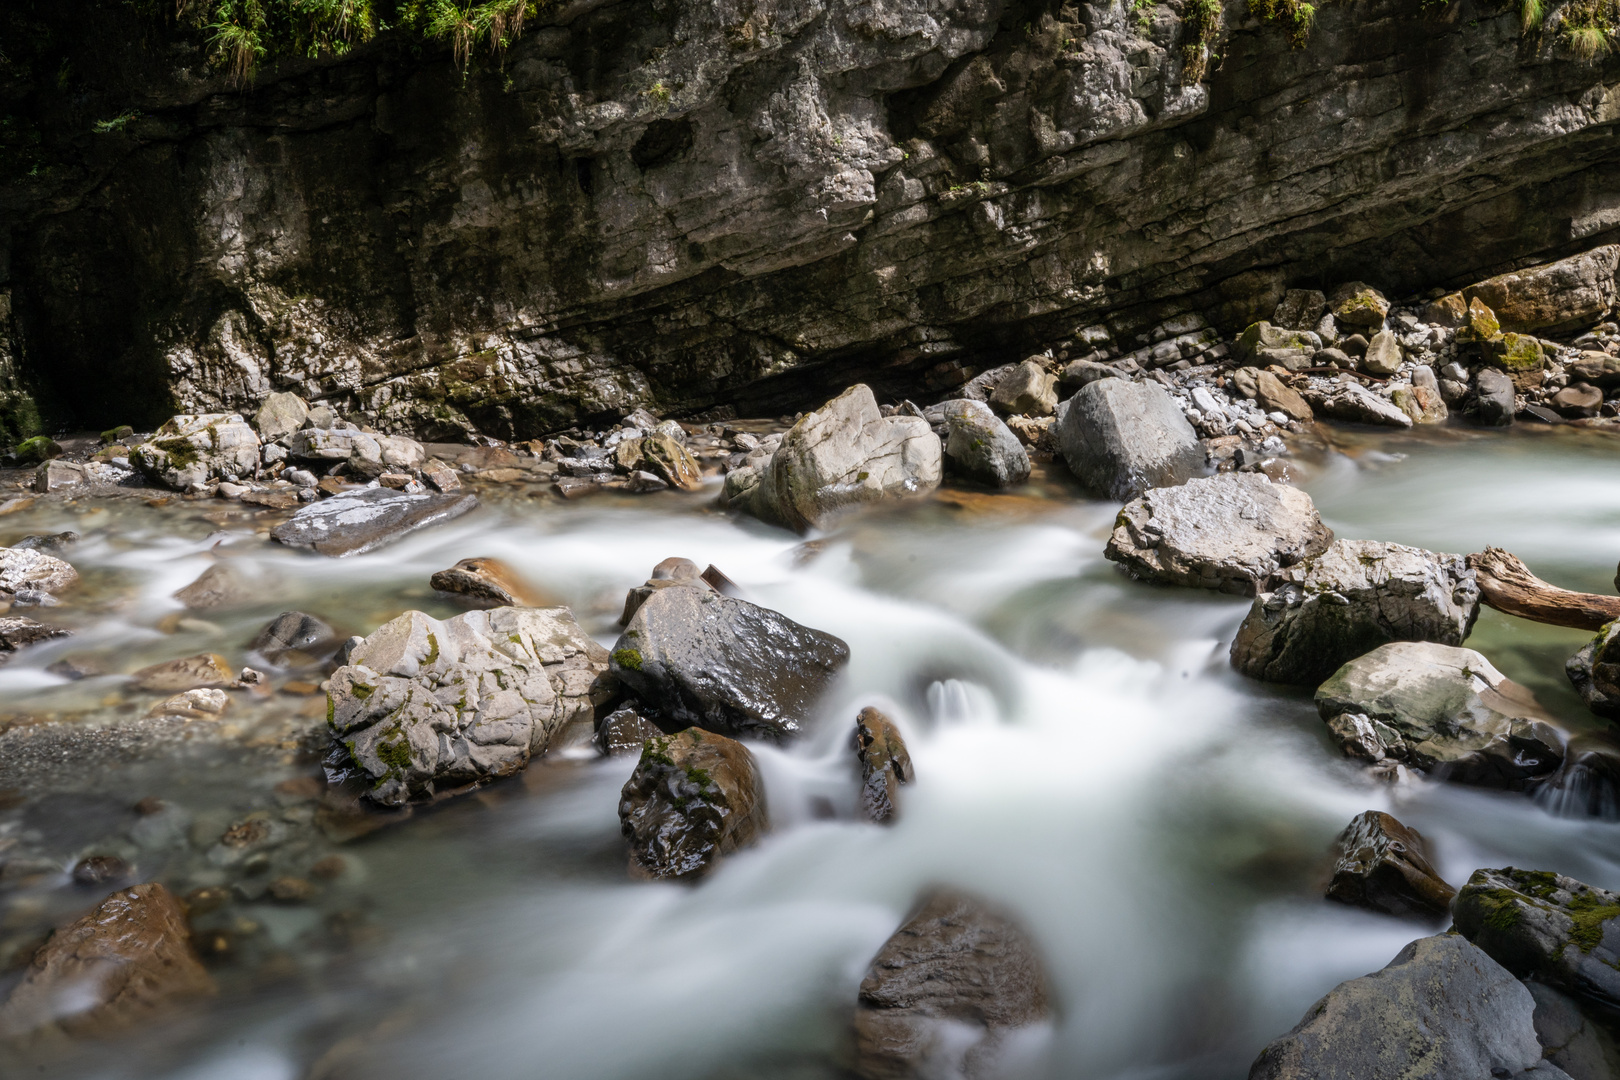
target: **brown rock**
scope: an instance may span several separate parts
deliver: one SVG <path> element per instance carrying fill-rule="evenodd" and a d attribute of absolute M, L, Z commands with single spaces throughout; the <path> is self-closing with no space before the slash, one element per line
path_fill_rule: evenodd
<path fill-rule="evenodd" d="M 1369 810 L 1355 818 L 1337 840 L 1339 855 L 1326 897 L 1342 903 L 1394 915 L 1414 915 L 1429 918 L 1446 914 L 1456 891 L 1442 879 L 1428 858 L 1428 845 L 1422 836 L 1390 815 Z"/>
<path fill-rule="evenodd" d="M 1575 383 L 1557 391 L 1550 400 L 1550 405 L 1561 415 L 1570 419 L 1591 417 L 1597 414 L 1603 403 L 1603 392 L 1597 388 L 1585 383 Z"/>
<path fill-rule="evenodd" d="M 498 559 L 479 557 L 461 560 L 451 568 L 435 573 L 430 580 L 431 588 L 465 597 L 492 606 L 553 606 L 550 600 L 528 586 L 512 568 Z"/>
<path fill-rule="evenodd" d="M 88 915 L 55 934 L 36 955 L 26 975 L 0 1009 L 0 1038 L 24 1035 L 52 1024 L 74 1036 L 98 1036 L 141 1025 L 179 1002 L 213 994 L 216 986 L 193 952 L 184 911 L 178 900 L 160 884 L 150 883 L 113 893 Z M 75 1011 L 62 1016 L 64 999 L 74 1000 Z M 88 998 L 88 1008 L 77 1008 Z"/>
<path fill-rule="evenodd" d="M 204 570 L 195 581 L 174 593 L 174 597 L 193 610 L 203 610 L 239 606 L 252 602 L 255 597 L 243 572 L 230 563 L 215 563 Z"/>
<path fill-rule="evenodd" d="M 1312 409 L 1302 396 L 1269 371 L 1254 372 L 1255 398 L 1267 412 L 1280 411 L 1296 422 L 1310 422 L 1313 418 Z"/>
<path fill-rule="evenodd" d="M 707 873 L 724 855 L 751 844 L 769 828 L 763 787 L 751 752 L 739 742 L 695 727 L 646 742 L 636 769 L 624 786 L 619 811 L 621 830 L 630 843 L 632 875 L 660 879 L 695 879 Z"/>
<path fill-rule="evenodd" d="M 241 502 L 276 510 L 293 509 L 301 504 L 295 489 L 283 488 L 279 489 L 256 490 L 244 492 L 239 498 Z"/>
<path fill-rule="evenodd" d="M 0 616 L 0 653 L 13 652 L 44 640 L 71 636 L 71 632 L 62 628 L 40 623 L 24 616 Z"/>
<path fill-rule="evenodd" d="M 1017 365 L 999 380 L 989 399 L 989 404 L 999 413 L 1034 416 L 1051 416 L 1058 402 L 1057 378 L 1046 370 L 1041 357 L 1031 357 Z"/>
<path fill-rule="evenodd" d="M 297 903 L 309 901 L 316 893 L 316 887 L 306 879 L 294 877 L 281 877 L 270 882 L 266 890 L 272 898 L 282 903 Z"/>
<path fill-rule="evenodd" d="M 936 1075 L 972 1078 L 996 1075 L 997 1055 L 1008 1032 L 1046 1020 L 1050 1014 L 1043 968 L 1031 942 L 1011 920 L 974 899 L 949 890 L 936 891 L 880 949 L 862 982 L 855 1017 L 855 1073 L 866 1080 L 891 1080 Z"/>
<path fill-rule="evenodd" d="M 1462 329 L 1465 334 L 1465 340 L 1485 341 L 1495 337 L 1502 332 L 1500 323 L 1491 307 L 1477 296 L 1469 300 Z"/>
<path fill-rule="evenodd" d="M 662 737 L 664 732 L 639 712 L 634 706 L 626 705 L 617 709 L 602 719 L 596 730 L 594 742 L 599 752 L 605 756 L 616 756 L 629 753 L 640 753 L 648 740 Z"/>
<path fill-rule="evenodd" d="M 404 490 L 415 480 L 410 474 L 385 472 L 376 477 L 381 486 L 396 490 Z"/>
<path fill-rule="evenodd" d="M 1389 309 L 1389 302 L 1379 291 L 1361 282 L 1357 281 L 1338 286 L 1328 297 L 1332 311 L 1337 321 L 1347 325 L 1359 327 L 1378 328 L 1382 326 Z"/>
<path fill-rule="evenodd" d="M 1563 260 L 1499 275 L 1462 290 L 1463 296 L 1489 304 L 1505 331 L 1560 333 L 1588 327 L 1606 315 L 1614 303 L 1616 266 L 1620 261 L 1620 245 L 1606 245 Z"/>
<path fill-rule="evenodd" d="M 862 773 L 862 808 L 869 821 L 882 824 L 890 823 L 898 817 L 898 786 L 914 781 L 914 770 L 902 736 L 893 723 L 875 707 L 865 707 L 858 714 L 855 727 L 855 749 Z"/>
<path fill-rule="evenodd" d="M 122 880 L 132 876 L 132 868 L 120 857 L 108 855 L 96 855 L 81 859 L 73 868 L 71 874 L 73 881 L 77 884 L 87 886 L 100 886 Z"/>
<path fill-rule="evenodd" d="M 655 433 L 641 439 L 642 467 L 658 476 L 672 486 L 685 491 L 696 491 L 702 488 L 702 469 L 681 443 L 667 433 Z"/>
<path fill-rule="evenodd" d="M 681 557 L 669 557 L 655 566 L 651 576 L 644 584 L 628 590 L 624 607 L 619 622 L 619 626 L 627 626 L 641 606 L 654 592 L 667 587 L 686 587 L 704 591 L 710 591 L 714 587 L 700 575 L 696 564 L 691 560 Z"/>
<path fill-rule="evenodd" d="M 143 668 L 133 673 L 134 689 L 161 692 L 176 692 L 202 688 L 236 688 L 239 683 L 224 657 L 210 653 L 166 661 Z"/>
<path fill-rule="evenodd" d="M 1589 350 L 1580 353 L 1578 358 L 1565 367 L 1571 378 L 1584 381 L 1601 386 L 1613 386 L 1620 383 L 1620 358 L 1601 351 Z"/>
<path fill-rule="evenodd" d="M 166 699 L 152 706 L 147 713 L 148 717 L 177 716 L 189 720 L 218 719 L 229 705 L 229 697 L 221 689 L 192 689 Z"/>
<path fill-rule="evenodd" d="M 429 486 L 442 493 L 459 491 L 462 485 L 459 477 L 455 470 L 437 460 L 430 460 L 421 467 L 420 472 L 423 479 Z"/>
<path fill-rule="evenodd" d="M 1427 324 L 1453 328 L 1463 325 L 1467 315 L 1467 299 L 1460 293 L 1451 293 L 1427 304 L 1422 311 L 1422 320 Z"/>

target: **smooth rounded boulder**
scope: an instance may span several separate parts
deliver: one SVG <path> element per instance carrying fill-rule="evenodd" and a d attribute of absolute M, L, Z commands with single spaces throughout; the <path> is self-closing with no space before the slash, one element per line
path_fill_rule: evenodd
<path fill-rule="evenodd" d="M 1308 493 L 1289 485 L 1274 483 L 1263 473 L 1230 473 L 1208 478 L 1195 478 L 1180 486 L 1154 489 L 1127 504 L 1121 511 L 1104 554 L 1139 578 L 1248 596 L 1272 587 L 1282 570 L 1326 550 L 1334 538 L 1331 530 L 1323 523 Z"/>
<path fill-rule="evenodd" d="M 1232 666 L 1249 677 L 1271 682 L 1316 686 L 1345 663 L 1390 641 L 1431 641 L 1456 646 L 1466 638 L 1479 612 L 1479 585 L 1462 557 L 1386 542 L 1337 540 L 1324 552 L 1282 572 L 1282 584 L 1257 596 L 1230 649 Z"/>
<path fill-rule="evenodd" d="M 1427 642 L 1390 642 L 1342 666 L 1316 691 L 1315 702 L 1333 737 L 1349 755 L 1374 762 L 1390 760 L 1431 773 L 1437 778 L 1484 786 L 1518 788 L 1529 779 L 1553 772 L 1562 763 L 1567 734 L 1525 688 L 1506 678 L 1475 650 Z"/>
<path fill-rule="evenodd" d="M 790 430 L 760 472 L 758 484 L 749 495 L 747 504 L 760 519 L 799 531 L 823 527 L 845 513 L 883 500 L 928 494 L 941 482 L 943 454 L 941 442 L 923 417 L 899 414 L 883 417 L 869 387 L 858 383 L 819 409 L 804 416 Z"/>
<path fill-rule="evenodd" d="M 1086 385 L 1061 407 L 1054 427 L 1057 443 L 1070 470 L 1085 486 L 1106 497 L 1122 501 L 1132 499 L 1153 488 L 1182 484 L 1204 469 L 1206 455 L 1197 435 L 1171 394 L 1157 383 L 1104 379 Z"/>
<path fill-rule="evenodd" d="M 721 857 L 753 843 L 770 828 L 763 786 L 752 753 L 738 741 L 692 727 L 672 735 L 647 739 L 635 770 L 623 788 L 619 808 L 621 830 L 630 845 L 632 875 L 647 879 L 693 880 L 710 872 Z"/>
<path fill-rule="evenodd" d="M 411 610 L 376 630 L 353 649 L 329 682 L 328 721 L 336 744 L 345 752 L 349 765 L 370 780 L 369 799 L 392 807 L 518 772 L 572 724 L 594 728 L 593 688 L 607 665 L 607 652 L 579 627 L 567 609 L 505 608 L 472 611 L 441 621 Z"/>
<path fill-rule="evenodd" d="M 683 582 L 651 592 L 640 604 L 611 652 L 612 667 L 619 680 L 670 728 L 692 726 L 734 737 L 750 736 L 778 742 L 798 734 L 818 701 L 849 660 L 849 647 L 835 636 L 804 626 L 775 611 L 715 592 L 699 579 L 688 579 L 693 587 L 683 587 Z"/>

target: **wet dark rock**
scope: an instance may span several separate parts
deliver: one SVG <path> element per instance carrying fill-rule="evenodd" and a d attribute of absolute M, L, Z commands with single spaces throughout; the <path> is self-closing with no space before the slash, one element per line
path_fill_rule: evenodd
<path fill-rule="evenodd" d="M 61 557 L 67 549 L 78 543 L 81 538 L 79 533 L 70 530 L 52 534 L 29 534 L 11 546 L 14 549 L 40 551 L 46 554 Z"/>
<path fill-rule="evenodd" d="M 1612 720 L 1620 721 L 1620 621 L 1606 625 L 1565 664 L 1566 676 L 1589 709 L 1597 715 Z"/>
<path fill-rule="evenodd" d="M 661 588 L 645 599 L 618 640 L 612 652 L 612 666 L 619 679 L 668 726 L 690 725 L 727 735 L 782 739 L 797 734 L 817 701 L 848 661 L 849 647 L 836 637 L 798 624 L 780 613 L 708 590 L 687 587 Z"/>
<path fill-rule="evenodd" d="M 40 623 L 30 618 L 19 616 L 0 616 L 0 660 L 7 653 L 11 653 L 42 641 L 70 636 L 71 630 Z"/>
<path fill-rule="evenodd" d="M 1553 813 L 1568 817 L 1593 817 L 1611 821 L 1620 820 L 1620 734 L 1611 729 L 1601 732 L 1579 731 L 1571 736 L 1566 746 L 1563 763 L 1556 772 L 1546 777 L 1535 792 L 1536 801 Z"/>
<path fill-rule="evenodd" d="M 1506 426 L 1512 424 L 1515 413 L 1515 389 L 1511 380 L 1506 374 L 1492 368 L 1483 368 L 1475 375 L 1475 388 L 1477 401 L 1476 418 L 1480 424 L 1487 426 Z"/>
<path fill-rule="evenodd" d="M 80 860 L 72 869 L 71 876 L 75 884 L 83 886 L 101 886 L 125 880 L 133 875 L 133 868 L 120 857 L 108 855 L 94 855 Z"/>
<path fill-rule="evenodd" d="M 478 505 L 474 494 L 407 494 L 378 487 L 349 491 L 320 502 L 309 504 L 270 532 L 273 539 L 290 546 L 305 548 L 336 557 L 362 553 L 390 543 L 410 533 L 460 516 Z"/>
<path fill-rule="evenodd" d="M 621 830 L 629 843 L 632 875 L 651 879 L 695 879 L 711 871 L 721 857 L 753 843 L 770 828 L 764 790 L 752 753 L 742 743 L 691 727 L 676 734 L 647 740 L 635 770 L 624 786 L 619 807 Z"/>
<path fill-rule="evenodd" d="M 940 410 L 945 426 L 944 453 L 954 472 L 970 479 L 999 487 L 1012 486 L 1023 482 L 1029 477 L 1030 463 L 1027 451 L 1017 437 L 988 406 L 980 402 L 963 399 L 944 402 Z"/>
<path fill-rule="evenodd" d="M 1388 914 L 1432 918 L 1446 915 L 1456 891 L 1442 879 L 1430 861 L 1427 843 L 1421 835 L 1385 812 L 1367 811 L 1353 819 L 1337 842 L 1339 854 L 1326 895 L 1331 900 Z"/>
<path fill-rule="evenodd" d="M 1316 704 L 1331 733 L 1347 754 L 1375 763 L 1386 759 L 1430 772 L 1438 778 L 1492 787 L 1523 787 L 1526 780 L 1552 772 L 1562 763 L 1567 734 L 1526 689 L 1506 678 L 1475 650 L 1425 642 L 1396 642 L 1382 646 L 1342 666 L 1316 691 Z"/>
<path fill-rule="evenodd" d="M 1453 910 L 1457 930 L 1516 976 L 1535 980 L 1610 1009 L 1620 1008 L 1620 894 L 1599 889 L 1553 872 L 1509 869 L 1478 869 L 1459 892 Z"/>
<path fill-rule="evenodd" d="M 249 647 L 273 663 L 291 659 L 287 654 L 300 653 L 317 662 L 331 651 L 337 640 L 337 632 L 323 620 L 303 612 L 289 611 L 280 614 L 263 628 L 253 639 Z"/>
<path fill-rule="evenodd" d="M 940 1075 L 971 1079 L 997 1076 L 999 1059 L 1012 1032 L 1048 1021 L 1052 1013 L 1043 966 L 1035 946 L 1012 919 L 980 901 L 949 889 L 932 893 L 876 954 L 861 984 L 854 1020 L 855 1046 L 854 1072 L 865 1080 L 892 1080 Z"/>
<path fill-rule="evenodd" d="M 134 688 L 147 691 L 178 692 L 201 688 L 236 688 L 240 682 L 223 656 L 209 653 L 165 661 L 139 669 L 131 675 Z"/>
<path fill-rule="evenodd" d="M 542 606 L 541 599 L 522 579 L 515 570 L 500 560 L 486 557 L 462 559 L 449 569 L 436 572 L 429 581 L 432 588 L 493 606 Z"/>
<path fill-rule="evenodd" d="M 866 818 L 873 823 L 886 824 L 897 819 L 899 813 L 898 790 L 900 785 L 912 782 L 915 778 L 912 763 L 900 732 L 891 720 L 874 707 L 864 707 L 857 716 L 854 735 L 854 744 L 862 775 L 861 804 Z"/>
<path fill-rule="evenodd" d="M 102 1036 L 144 1025 L 181 1003 L 214 994 L 215 986 L 193 951 L 183 906 L 162 884 L 144 884 L 109 895 L 94 911 L 56 933 L 37 954 L 24 977 L 0 1009 L 0 1038 L 22 1036 L 52 1025 L 73 1036 Z M 75 1009 L 63 1010 L 62 997 L 73 994 Z"/>
<path fill-rule="evenodd" d="M 1310 1008 L 1296 1028 L 1265 1047 L 1249 1072 L 1250 1080 L 1364 1080 L 1399 1077 L 1405 1080 L 1484 1080 L 1488 1077 L 1508 1077 L 1523 1080 L 1568 1080 L 1560 1069 L 1543 1063 L 1533 1019 L 1536 1004 L 1529 991 L 1494 959 L 1457 934 L 1442 934 L 1412 941 L 1381 971 L 1342 983 Z"/>
<path fill-rule="evenodd" d="M 1061 406 L 1054 429 L 1056 441 L 1070 470 L 1087 487 L 1111 499 L 1129 500 L 1152 488 L 1179 485 L 1203 470 L 1206 455 L 1197 435 L 1168 391 L 1154 382 L 1136 383 L 1121 379 L 1105 379 L 1085 386 Z"/>
<path fill-rule="evenodd" d="M 1214 477 L 1193 479 L 1180 486 L 1154 489 L 1123 507 L 1105 551 L 1106 557 L 1125 566 L 1135 577 L 1250 596 L 1274 586 L 1282 570 L 1327 549 L 1334 535 L 1322 522 L 1309 495 L 1295 487 L 1276 483 L 1259 473 L 1230 473 Z"/>
<path fill-rule="evenodd" d="M 357 645 L 329 681 L 329 724 L 349 767 L 356 768 L 372 783 L 366 797 L 385 805 L 397 805 L 512 774 L 546 751 L 559 731 L 594 716 L 593 684 L 606 667 L 607 653 L 580 628 L 567 609 L 505 608 L 472 611 L 441 621 L 411 610 L 379 628 Z"/>
<path fill-rule="evenodd" d="M 1324 552 L 1282 572 L 1283 585 L 1257 596 L 1231 647 L 1232 666 L 1247 676 L 1267 681 L 1316 686 L 1349 660 L 1391 641 L 1429 641 L 1458 645 L 1469 633 L 1479 610 L 1479 587 L 1462 556 L 1436 553 L 1402 545 L 1372 541 L 1337 540 Z"/>
<path fill-rule="evenodd" d="M 616 756 L 629 753 L 640 753 L 647 740 L 660 737 L 665 733 L 647 718 L 633 705 L 622 705 L 601 720 L 597 727 L 594 744 L 603 756 Z"/>
<path fill-rule="evenodd" d="M 713 587 L 703 578 L 694 562 L 682 557 L 671 557 L 660 562 L 654 569 L 652 575 L 644 584 L 628 590 L 624 607 L 619 620 L 620 627 L 627 626 L 646 599 L 661 589 L 676 587 L 688 588 L 703 592 L 712 591 Z"/>

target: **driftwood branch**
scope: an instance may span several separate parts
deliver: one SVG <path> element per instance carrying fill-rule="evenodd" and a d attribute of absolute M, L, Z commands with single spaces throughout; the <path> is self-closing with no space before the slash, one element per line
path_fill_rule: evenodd
<path fill-rule="evenodd" d="M 1620 618 L 1620 597 L 1570 591 L 1552 585 L 1534 576 L 1519 558 L 1499 548 L 1488 547 L 1484 552 L 1467 556 L 1467 564 L 1475 570 L 1484 603 L 1502 612 L 1539 622 L 1591 631 L 1598 630 L 1607 623 Z"/>

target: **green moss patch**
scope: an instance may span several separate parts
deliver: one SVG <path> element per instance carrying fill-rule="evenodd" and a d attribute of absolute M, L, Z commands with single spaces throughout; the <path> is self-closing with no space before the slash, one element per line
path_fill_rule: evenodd
<path fill-rule="evenodd" d="M 611 658 L 615 664 L 624 669 L 640 671 L 642 666 L 642 657 L 638 650 L 630 648 L 621 648 L 614 651 Z"/>

